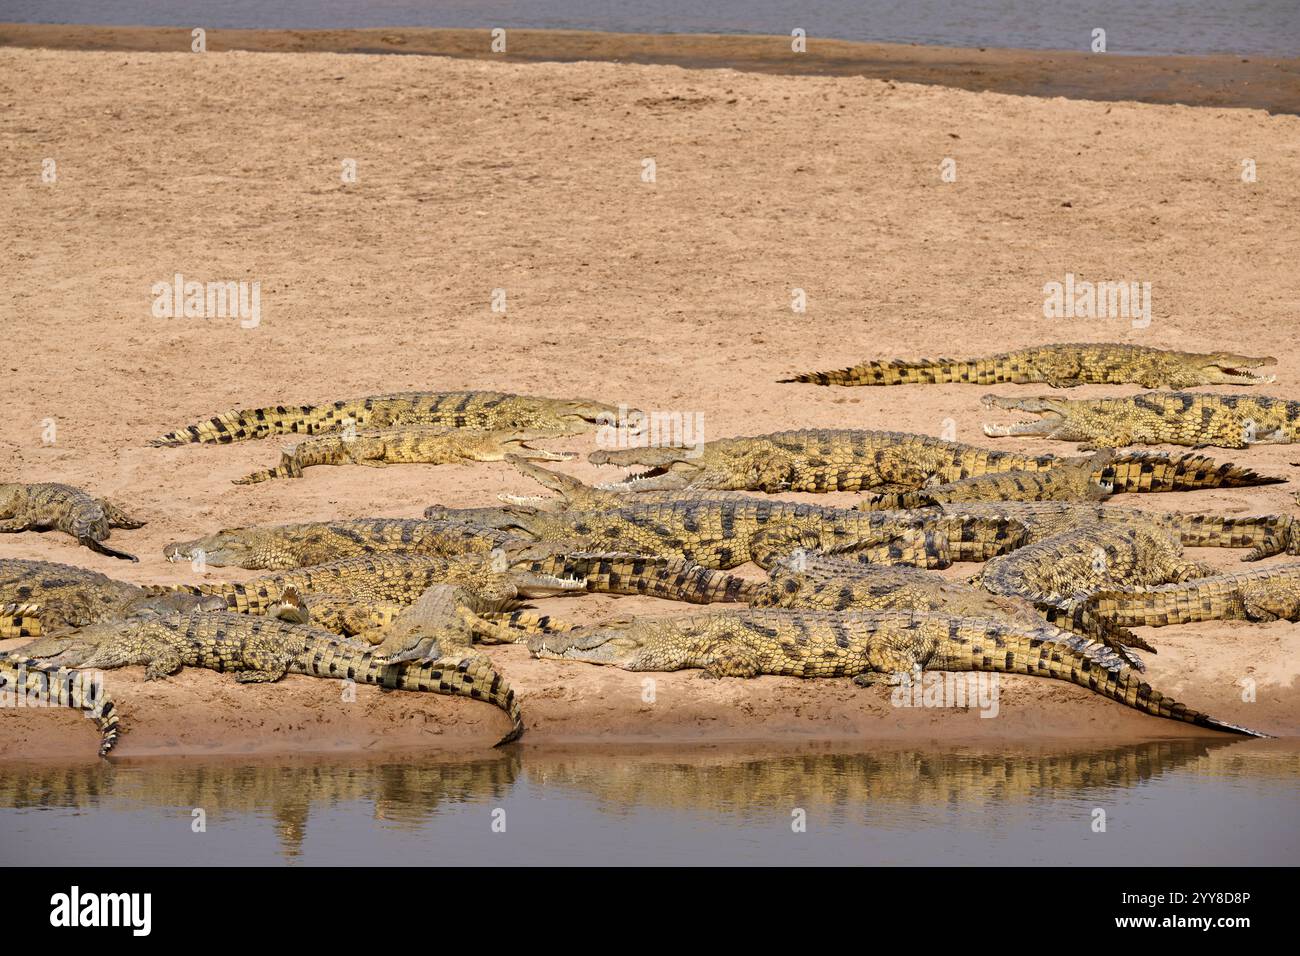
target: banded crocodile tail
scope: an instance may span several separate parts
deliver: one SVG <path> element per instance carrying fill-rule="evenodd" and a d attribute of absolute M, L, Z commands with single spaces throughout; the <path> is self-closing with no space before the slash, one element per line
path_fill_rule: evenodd
<path fill-rule="evenodd" d="M 0 639 L 8 639 L 41 636 L 40 613 L 41 605 L 37 603 L 8 603 L 0 606 Z"/>
<path fill-rule="evenodd" d="M 1051 627 L 1028 628 L 1007 622 L 988 620 L 964 620 L 949 626 L 947 639 L 940 642 L 935 654 L 925 665 L 927 669 L 940 670 L 1001 672 L 1053 678 L 1070 682 L 1142 712 L 1211 729 L 1250 737 L 1265 737 L 1269 735 L 1220 720 L 1169 698 L 1142 681 L 1114 650 L 1095 640 Z"/>
<path fill-rule="evenodd" d="M 282 452 L 280 463 L 272 468 L 258 470 L 236 479 L 232 479 L 233 484 L 243 485 L 263 482 L 270 480 L 303 477 L 303 463 L 296 453 L 287 450 Z"/>
<path fill-rule="evenodd" d="M 959 383 L 996 384 L 1024 380 L 1022 376 L 1008 376 L 1006 367 L 987 360 L 957 360 L 942 358 L 935 360 L 924 359 L 913 361 L 902 360 L 865 362 L 851 367 L 830 371 L 801 373 L 791 378 L 777 380 L 781 383 L 799 382 L 819 385 L 864 386 Z"/>
<path fill-rule="evenodd" d="M 255 591 L 245 584 L 236 582 L 208 582 L 199 584 L 144 585 L 143 590 L 147 596 L 157 596 L 171 594 L 181 594 L 222 598 L 230 612 L 258 615 L 267 613 L 281 597 L 281 593 L 262 584 Z"/>
<path fill-rule="evenodd" d="M 1124 451 L 1118 453 L 1109 466 L 1114 473 L 1114 491 L 1128 493 L 1161 492 L 1265 485 L 1286 482 L 1286 478 L 1259 474 L 1251 469 L 1229 462 L 1221 463 L 1212 458 L 1196 453 L 1188 453 L 1174 457 L 1162 452 Z"/>
<path fill-rule="evenodd" d="M 117 550 L 106 545 L 101 541 L 91 537 L 83 537 L 79 539 L 79 543 L 93 551 L 111 557 L 138 563 L 138 557 L 129 553 Z"/>
<path fill-rule="evenodd" d="M 93 719 L 100 733 L 99 756 L 107 756 L 116 744 L 119 736 L 119 717 L 114 703 L 91 672 L 64 667 L 26 658 L 17 653 L 0 656 L 0 701 L 18 694 L 23 694 L 36 697 L 43 706 L 52 702 L 84 712 Z"/>
<path fill-rule="evenodd" d="M 225 444 L 291 432 L 311 434 L 334 429 L 347 417 L 348 402 L 336 402 L 325 405 L 283 405 L 230 411 L 168 433 L 148 442 L 150 446 L 175 446 L 193 443 Z"/>
<path fill-rule="evenodd" d="M 295 659 L 293 669 L 298 672 L 320 677 L 355 680 L 359 682 L 397 689 L 461 696 L 490 703 L 505 711 L 511 722 L 511 728 L 494 746 L 499 747 L 518 739 L 525 730 L 516 694 L 488 657 L 481 655 L 446 657 L 431 661 L 416 661 L 395 666 L 383 663 L 377 653 L 331 643 L 321 647 L 312 647 Z"/>

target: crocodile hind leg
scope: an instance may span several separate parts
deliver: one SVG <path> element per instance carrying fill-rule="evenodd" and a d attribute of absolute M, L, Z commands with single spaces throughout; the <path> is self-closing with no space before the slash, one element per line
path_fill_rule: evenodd
<path fill-rule="evenodd" d="M 131 530 L 143 527 L 148 523 L 144 520 L 135 518 L 126 513 L 120 506 L 107 499 L 99 499 L 98 503 L 102 509 L 110 527 Z"/>

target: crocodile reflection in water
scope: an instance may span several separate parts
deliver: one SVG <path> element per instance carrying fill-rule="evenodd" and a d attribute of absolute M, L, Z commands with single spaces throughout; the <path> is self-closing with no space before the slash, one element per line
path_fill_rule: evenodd
<path fill-rule="evenodd" d="M 187 818 L 194 808 L 204 808 L 210 826 L 233 814 L 272 818 L 284 860 L 300 857 L 310 816 L 349 802 L 369 805 L 374 819 L 394 829 L 419 830 L 442 811 L 466 804 L 494 807 L 524 783 L 537 790 L 561 790 L 592 796 L 602 811 L 624 814 L 640 806 L 717 813 L 742 819 L 769 815 L 773 808 L 815 807 L 837 815 L 881 804 L 978 807 L 1070 796 L 1081 791 L 1132 787 L 1180 769 L 1213 776 L 1300 774 L 1300 753 L 1265 750 L 1237 740 L 1157 740 L 1129 746 L 1054 752 L 993 753 L 980 750 L 920 751 L 897 747 L 865 753 L 807 752 L 759 755 L 710 749 L 691 752 L 579 750 L 502 753 L 474 761 L 448 755 L 412 758 L 255 760 L 236 758 L 205 760 L 144 760 L 52 766 L 25 762 L 0 768 L 0 808 L 104 808 L 112 810 L 165 807 Z"/>

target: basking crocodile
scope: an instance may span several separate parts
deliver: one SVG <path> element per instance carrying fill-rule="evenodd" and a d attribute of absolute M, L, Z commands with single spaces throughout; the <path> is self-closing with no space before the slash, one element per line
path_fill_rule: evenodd
<path fill-rule="evenodd" d="M 777 558 L 799 548 L 810 550 L 862 550 L 876 546 L 883 546 L 945 520 L 942 516 L 917 511 L 865 512 L 799 503 L 746 498 L 742 499 L 683 498 L 676 501 L 586 512 L 546 512 L 520 507 L 497 509 L 499 517 L 482 516 L 480 526 L 515 536 L 597 550 L 608 550 L 677 558 L 724 570 L 752 561 L 766 568 Z"/>
<path fill-rule="evenodd" d="M 234 566 L 258 570 L 284 570 L 328 563 L 342 558 L 381 553 L 428 554 L 446 556 L 488 552 L 511 540 L 511 536 L 457 522 L 439 522 L 416 519 L 372 518 L 226 529 L 191 541 L 170 543 L 163 550 L 168 561 L 189 560 L 215 566 Z"/>
<path fill-rule="evenodd" d="M 1119 627 L 1094 612 L 1061 602 L 1047 600 L 1031 591 L 982 589 L 969 583 L 948 580 L 915 567 L 870 565 L 832 556 L 798 553 L 778 561 L 769 572 L 769 581 L 749 585 L 740 595 L 753 606 L 842 611 L 873 610 L 935 611 L 968 618 L 1006 618 L 1023 623 L 1035 624 L 1044 622 L 1106 643 L 1139 671 L 1145 666 L 1125 648 L 1132 647 L 1154 650 L 1125 628 Z"/>
<path fill-rule="evenodd" d="M 1004 619 L 983 619 L 928 612 L 831 612 L 756 609 L 662 619 L 649 618 L 533 636 L 528 643 L 534 656 L 615 666 L 632 671 L 666 671 L 700 667 L 713 677 L 750 677 L 765 674 L 805 677 L 854 677 L 858 684 L 905 683 L 916 670 L 1004 672 L 1048 677 L 1071 682 L 1145 713 L 1246 736 L 1265 736 L 1194 711 L 1151 688 L 1118 655 L 1104 645 L 1044 623 L 1029 625 Z"/>
<path fill-rule="evenodd" d="M 659 446 L 595 451 L 588 456 L 592 463 L 645 469 L 618 481 L 597 486 L 603 490 L 636 492 L 707 489 L 762 492 L 901 491 L 1006 471 L 1043 471 L 1088 459 L 1012 453 L 910 433 L 848 429 L 806 429 L 718 440 L 690 448 Z M 1117 453 L 1106 470 L 1117 492 L 1177 491 L 1276 483 L 1286 479 L 1258 475 L 1254 471 L 1193 454 L 1177 457 L 1146 452 Z M 1105 477 L 1100 469 L 1093 472 L 1096 481 Z"/>
<path fill-rule="evenodd" d="M 392 688 L 463 696 L 490 702 L 507 713 L 513 727 L 496 745 L 516 740 L 523 730 L 521 713 L 513 690 L 485 655 L 456 652 L 438 660 L 395 666 L 385 663 L 369 646 L 308 626 L 273 619 L 216 611 L 199 611 L 184 615 L 144 613 L 122 620 L 94 624 L 78 633 L 79 643 L 62 653 L 61 660 L 85 668 L 110 668 L 144 664 L 146 679 L 161 679 L 186 665 L 233 672 L 242 683 L 276 681 L 289 672 L 321 677 L 345 679 Z"/>
<path fill-rule="evenodd" d="M 443 464 L 458 461 L 502 461 L 508 453 L 534 460 L 563 461 L 574 457 L 574 453 L 558 453 L 532 448 L 527 443 L 534 440 L 575 434 L 575 429 L 571 426 L 548 428 L 461 429 L 438 426 L 414 426 L 346 434 L 331 434 L 308 439 L 283 452 L 279 465 L 234 480 L 234 484 L 250 484 L 278 478 L 299 478 L 307 466 L 352 464 L 375 466 L 398 463 Z"/>
<path fill-rule="evenodd" d="M 984 406 L 1037 413 L 1042 418 L 1009 425 L 984 424 L 984 433 L 992 437 L 1033 436 L 1080 443 L 1080 448 L 1113 447 L 1138 444 L 1166 444 L 1242 448 L 1259 443 L 1287 444 L 1300 440 L 1300 402 L 1262 396 L 1224 395 L 1181 392 L 1156 392 L 1118 398 L 1068 400 L 1045 397 L 1014 399 L 988 395 L 982 399 Z"/>
<path fill-rule="evenodd" d="M 917 509 L 869 512 L 763 499 L 682 498 L 675 501 L 588 512 L 546 512 L 520 507 L 483 510 L 475 526 L 538 541 L 565 543 L 567 547 L 612 550 L 679 558 L 723 570 L 752 561 L 767 569 L 777 559 L 798 549 L 831 553 L 855 552 L 862 559 L 887 563 L 920 563 L 927 567 L 944 567 L 952 561 L 982 561 L 1073 528 L 1145 521 L 1174 532 L 1185 546 L 1252 548 L 1248 560 L 1283 552 L 1300 553 L 1294 519 L 1284 515 L 1231 517 L 1177 513 L 1157 513 L 1065 502 L 954 503 Z"/>
<path fill-rule="evenodd" d="M 1083 462 L 1063 463 L 1047 471 L 1010 471 L 978 476 L 947 483 L 930 485 L 918 490 L 874 494 L 856 507 L 860 510 L 882 510 L 915 508 L 947 502 L 998 501 L 1102 501 L 1114 492 L 1113 474 L 1109 466 L 1114 454 L 1109 448 Z"/>
<path fill-rule="evenodd" d="M 493 391 L 451 391 L 447 392 L 410 392 L 343 400 L 321 405 L 277 406 L 231 411 L 164 435 L 148 443 L 154 446 L 171 446 L 192 443 L 229 443 L 287 433 L 315 434 L 351 427 L 377 429 L 408 425 L 430 425 L 483 429 L 575 427 L 581 423 L 592 427 L 617 421 L 621 407 L 591 401 L 533 397 Z M 622 408 L 624 416 L 637 421 L 643 417 L 639 411 Z"/>
<path fill-rule="evenodd" d="M 1070 343 L 1026 348 L 981 358 L 961 359 L 871 361 L 835 371 L 805 373 L 778 381 L 853 386 L 953 383 L 991 384 L 1014 383 L 1045 383 L 1057 388 L 1093 383 L 1136 384 L 1149 388 L 1184 388 L 1192 386 L 1229 384 L 1248 385 L 1273 382 L 1275 377 L 1258 375 L 1249 370 L 1277 364 L 1274 357 L 1254 357 L 1225 352 L 1197 353 L 1115 343 Z"/>
<path fill-rule="evenodd" d="M 0 558 L 0 639 L 41 636 L 43 641 L 56 642 L 62 633 L 100 621 L 128 615 L 146 607 L 181 610 L 214 606 L 202 598 L 189 595 L 156 595 L 144 588 L 82 568 L 50 562 Z"/>
<path fill-rule="evenodd" d="M 1159 627 L 1212 620 L 1244 620 L 1249 621 L 1300 620 L 1300 564 L 1288 563 L 1244 572 L 1216 574 L 1183 582 L 1151 586 L 1131 586 L 1126 583 L 1116 588 L 1100 590 L 1090 595 L 1086 602 L 1088 608 L 1121 625 Z"/>
<path fill-rule="evenodd" d="M 1089 603 L 1089 596 L 1102 589 L 1133 585 L 1156 585 L 1204 577 L 1210 570 L 1187 559 L 1174 535 L 1152 524 L 1135 521 L 1116 525 L 1084 526 L 1035 542 L 1004 556 L 995 557 L 985 564 L 975 579 L 990 594 L 1029 601 L 1057 626 L 1103 640 L 1136 669 L 1145 669 L 1124 647 L 1137 647 L 1154 653 L 1155 648 Z"/>
<path fill-rule="evenodd" d="M 83 711 L 94 720 L 101 736 L 99 754 L 104 757 L 113 749 L 119 737 L 119 715 L 115 704 L 94 675 L 29 658 L 24 652 L 0 655 L 0 708 L 59 705 Z M 19 695 L 26 702 L 20 705 L 18 701 Z"/>
<path fill-rule="evenodd" d="M 124 560 L 139 561 L 135 556 L 111 548 L 103 543 L 109 536 L 111 528 L 138 529 L 146 523 L 130 517 L 112 502 L 95 498 L 83 490 L 65 484 L 53 483 L 0 483 L 0 532 L 60 530 L 76 538 L 79 543 L 99 553 Z"/>

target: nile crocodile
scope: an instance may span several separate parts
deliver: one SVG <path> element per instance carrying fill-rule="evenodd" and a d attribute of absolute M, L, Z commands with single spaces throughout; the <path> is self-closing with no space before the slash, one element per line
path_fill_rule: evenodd
<path fill-rule="evenodd" d="M 903 492 L 885 492 L 872 495 L 856 507 L 860 510 L 883 510 L 915 508 L 948 502 L 979 501 L 1102 501 L 1114 492 L 1113 473 L 1110 468 L 1113 451 L 1106 448 L 1084 462 L 1063 462 L 1056 467 L 1043 471 L 1008 471 L 972 477 Z"/>
<path fill-rule="evenodd" d="M 322 564 L 348 557 L 381 553 L 426 554 L 446 556 L 489 552 L 510 540 L 511 536 L 457 522 L 437 522 L 417 519 L 371 518 L 226 529 L 191 541 L 170 543 L 163 550 L 168 561 L 189 560 L 215 566 L 234 566 L 258 570 L 283 570 Z"/>
<path fill-rule="evenodd" d="M 601 550 L 614 550 L 679 558 L 723 570 L 752 561 L 767 569 L 779 557 L 799 549 L 829 553 L 856 552 L 860 560 L 942 567 L 953 561 L 983 561 L 1066 530 L 1100 524 L 1120 525 L 1140 520 L 1165 528 L 1187 546 L 1251 548 L 1250 560 L 1286 551 L 1300 554 L 1294 519 L 1284 515 L 1229 517 L 1202 514 L 1158 513 L 1065 502 L 954 503 L 917 509 L 867 512 L 772 500 L 684 498 L 677 501 L 587 512 L 544 512 L 521 507 L 484 510 L 477 526 L 514 536 Z"/>
<path fill-rule="evenodd" d="M 591 427 L 616 422 L 621 408 L 593 401 L 544 398 L 489 391 L 452 391 L 448 392 L 410 392 L 343 400 L 321 405 L 279 406 L 231 411 L 169 433 L 148 443 L 155 446 L 171 446 L 192 443 L 229 443 L 287 433 L 315 434 L 351 427 L 377 429 L 408 425 L 434 425 L 459 428 L 495 429 L 569 427 L 582 423 Z M 624 416 L 637 421 L 643 417 L 640 412 L 622 408 Z"/>
<path fill-rule="evenodd" d="M 929 612 L 831 612 L 755 609 L 661 619 L 646 618 L 531 637 L 528 644 L 534 656 L 615 666 L 632 671 L 666 671 L 701 667 L 712 677 L 751 677 L 763 674 L 811 677 L 854 677 L 859 684 L 905 683 L 916 670 L 983 671 L 1035 675 L 1068 681 L 1143 712 L 1212 729 L 1251 736 L 1265 736 L 1191 710 L 1150 687 L 1107 646 L 1045 623 L 1029 625 L 1002 619 L 982 619 Z"/>
<path fill-rule="evenodd" d="M 1125 585 L 1092 593 L 1086 603 L 1089 608 L 1120 625 L 1159 627 L 1212 620 L 1244 620 L 1249 621 L 1300 620 L 1300 564 L 1288 563 L 1242 572 L 1210 575 L 1183 582 L 1151 586 Z"/>
<path fill-rule="evenodd" d="M 146 523 L 130 517 L 112 502 L 95 498 L 81 489 L 58 483 L 2 483 L 0 487 L 0 532 L 59 530 L 71 535 L 81 544 L 99 553 L 124 560 L 139 561 L 135 556 L 111 548 L 103 543 L 109 536 L 111 528 L 134 529 L 142 527 Z"/>
<path fill-rule="evenodd" d="M 718 440 L 691 447 L 651 446 L 591 452 L 590 462 L 644 469 L 621 480 L 597 486 L 608 491 L 730 490 L 767 492 L 902 491 L 1005 471 L 1043 471 L 1088 459 L 1006 452 L 917 434 L 849 429 L 806 429 Z M 1151 452 L 1118 452 L 1105 470 L 1117 492 L 1177 491 L 1277 483 L 1286 479 L 1258 475 L 1255 471 L 1190 453 L 1177 457 Z M 1105 477 L 1100 469 L 1093 471 L 1096 481 Z"/>
<path fill-rule="evenodd" d="M 506 712 L 513 727 L 496 745 L 516 740 L 524 729 L 515 694 L 487 656 L 455 652 L 441 659 L 396 666 L 385 663 L 370 647 L 312 627 L 273 619 L 216 611 L 199 611 L 188 614 L 141 613 L 130 618 L 94 624 L 78 633 L 78 644 L 61 653 L 61 661 L 85 668 L 110 668 L 144 664 L 146 679 L 160 679 L 187 665 L 234 672 L 242 683 L 277 681 L 288 672 L 320 677 L 344 679 L 391 688 L 464 696 L 492 703 Z"/>
<path fill-rule="evenodd" d="M 984 406 L 1038 413 L 1042 418 L 1009 425 L 984 424 L 984 433 L 992 437 L 1033 436 L 1080 443 L 1081 448 L 1115 447 L 1138 444 L 1166 444 L 1242 448 L 1259 443 L 1287 444 L 1300 440 L 1300 402 L 1269 397 L 1178 392 L 1156 392 L 1118 398 L 1071 400 L 1042 397 L 1015 399 L 988 395 L 982 399 Z"/>
<path fill-rule="evenodd" d="M 1260 376 L 1249 370 L 1276 364 L 1276 358 L 1243 356 L 1228 352 L 1196 353 L 1116 343 L 1070 343 L 1027 348 L 982 358 L 962 359 L 871 361 L 835 371 L 806 373 L 778 381 L 851 386 L 952 383 L 1007 384 L 1045 383 L 1057 388 L 1093 383 L 1136 384 L 1149 388 L 1184 388 L 1192 386 L 1229 384 L 1248 385 L 1273 382 L 1274 376 Z"/>
<path fill-rule="evenodd" d="M 799 503 L 754 499 L 687 499 L 589 512 L 547 512 L 521 507 L 497 509 L 500 517 L 482 516 L 480 526 L 516 536 L 603 551 L 618 551 L 682 559 L 717 569 L 727 569 L 752 561 L 766 568 L 778 557 L 799 548 L 810 550 L 860 550 L 887 545 L 944 519 L 921 511 L 865 512 Z"/>
<path fill-rule="evenodd" d="M 54 704 L 83 711 L 93 719 L 100 733 L 99 756 L 106 756 L 116 744 L 119 734 L 119 715 L 116 706 L 95 675 L 28 658 L 25 652 L 0 655 L 0 709 L 21 706 L 48 706 Z M 27 703 L 20 705 L 17 698 L 21 695 Z"/>
<path fill-rule="evenodd" d="M 0 639 L 41 636 L 52 641 L 61 633 L 103 620 L 125 616 L 147 607 L 181 610 L 215 606 L 201 598 L 188 595 L 157 595 L 147 589 L 82 568 L 50 562 L 0 558 Z"/>
<path fill-rule="evenodd" d="M 967 583 L 948 580 L 915 567 L 867 565 L 837 557 L 798 552 L 778 561 L 769 572 L 769 581 L 749 585 L 740 595 L 753 606 L 843 611 L 874 610 L 935 611 L 956 616 L 976 618 L 1006 618 L 1023 623 L 1048 623 L 1107 643 L 1132 666 L 1143 671 L 1144 665 L 1126 647 L 1154 650 L 1127 630 L 1084 608 L 1048 600 L 1029 591 L 982 589 Z"/>
<path fill-rule="evenodd" d="M 250 484 L 278 478 L 301 478 L 303 469 L 310 466 L 354 464 L 376 466 L 398 463 L 444 464 L 457 461 L 501 461 L 511 452 L 520 457 L 538 460 L 563 461 L 575 456 L 571 453 L 556 453 L 529 447 L 529 441 L 575 434 L 573 427 L 481 429 L 461 429 L 436 426 L 408 426 L 399 428 L 343 434 L 330 434 L 308 439 L 282 452 L 281 461 L 276 467 L 255 472 L 232 482 L 236 484 Z"/>

